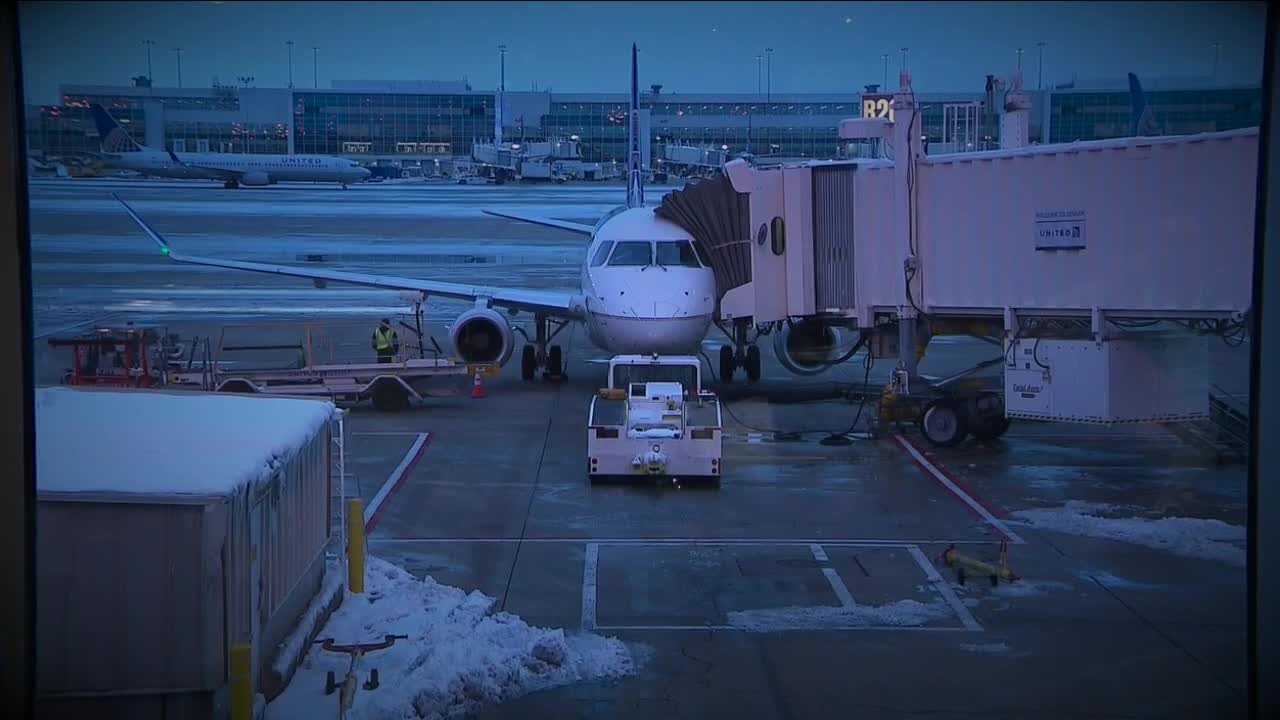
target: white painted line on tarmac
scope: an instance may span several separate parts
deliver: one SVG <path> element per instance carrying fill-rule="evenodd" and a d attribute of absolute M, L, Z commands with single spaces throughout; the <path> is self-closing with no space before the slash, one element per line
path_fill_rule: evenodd
<path fill-rule="evenodd" d="M 596 629 L 597 579 L 599 547 L 596 543 L 589 543 L 586 547 L 583 576 L 581 622 L 581 628 L 585 631 L 592 631 Z"/>
<path fill-rule="evenodd" d="M 842 607 L 853 608 L 856 604 L 846 585 L 835 569 L 831 567 L 823 567 L 822 571 L 840 602 Z M 829 563 L 830 561 L 822 546 L 818 544 L 811 544 L 810 548 L 815 560 L 820 563 Z"/>
<path fill-rule="evenodd" d="M 938 572 L 926 555 L 917 547 L 911 547 L 907 549 L 917 563 L 925 573 L 929 581 L 945 600 L 961 620 L 965 630 L 972 631 L 982 631 L 982 627 L 960 600 L 948 583 Z"/>
<path fill-rule="evenodd" d="M 930 461 L 908 440 L 902 434 L 894 434 L 895 440 L 935 479 L 972 509 L 989 524 L 998 530 L 1011 542 L 1015 544 L 1025 544 L 1025 541 L 1012 530 L 1002 521 L 997 518 L 983 505 L 959 487 L 936 466 Z"/>
<path fill-rule="evenodd" d="M 969 632 L 969 628 L 952 626 L 877 626 L 828 624 L 816 623 L 810 628 L 789 628 L 772 632 L 850 631 L 874 631 L 897 632 L 909 631 L 924 632 Z M 595 626 L 595 631 L 606 632 L 635 631 L 731 631 L 748 633 L 757 631 L 731 625 L 712 625 L 646 625 L 624 626 Z"/>
<path fill-rule="evenodd" d="M 411 431 L 362 431 L 358 432 L 349 432 L 348 435 L 373 436 L 414 436 L 421 435 L 422 433 Z"/>
<path fill-rule="evenodd" d="M 774 538 L 630 538 L 573 537 L 510 538 L 482 537 L 473 538 L 461 537 L 422 537 L 408 538 L 380 537 L 369 538 L 369 542 L 392 544 L 435 543 L 441 544 L 496 543 L 596 544 L 603 545 L 723 545 L 768 546 L 810 545 L 815 542 L 815 538 L 778 539 Z M 884 547 L 905 548 L 913 546 L 937 544 L 974 545 L 998 545 L 1003 541 L 997 540 L 971 539 L 960 540 L 942 539 L 818 539 L 823 546 L 844 547 Z"/>
<path fill-rule="evenodd" d="M 364 511 L 364 519 L 367 530 L 372 528 L 374 520 L 385 501 L 398 486 L 406 474 L 408 469 L 415 464 L 420 457 L 425 444 L 429 437 L 429 433 L 417 433 L 417 438 L 393 472 L 389 475 Z"/>

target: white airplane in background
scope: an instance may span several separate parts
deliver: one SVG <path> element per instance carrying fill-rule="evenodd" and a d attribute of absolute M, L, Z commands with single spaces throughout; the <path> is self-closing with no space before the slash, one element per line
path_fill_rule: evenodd
<path fill-rule="evenodd" d="M 354 161 L 341 157 L 299 154 L 264 154 L 200 152 L 194 153 L 167 151 L 144 147 L 135 142 L 101 105 L 91 104 L 90 110 L 99 134 L 100 154 L 106 165 L 154 176 L 187 179 L 193 178 L 223 180 L 225 188 L 232 189 L 241 186 L 264 186 L 281 181 L 304 181 L 337 182 L 345 188 L 347 184 L 362 181 L 370 176 L 371 172 Z"/>
<path fill-rule="evenodd" d="M 461 314 L 453 324 L 449 336 L 458 357 L 465 362 L 506 364 L 514 349 L 514 332 L 506 317 L 497 310 L 534 313 L 536 334 L 524 347 L 521 366 L 523 379 L 532 379 L 540 367 L 550 376 L 562 375 L 563 361 L 560 346 L 548 344 L 569 322 L 582 322 L 592 343 L 609 354 L 697 354 L 712 322 L 717 300 L 716 281 L 711 266 L 689 233 L 674 223 L 655 216 L 653 209 L 644 205 L 640 144 L 636 49 L 633 44 L 627 202 L 592 225 L 502 213 L 491 214 L 567 230 L 592 237 L 581 273 L 581 293 L 490 287 L 182 255 L 120 198 L 128 214 L 170 259 L 179 262 L 313 279 L 316 283 L 337 282 L 389 289 L 415 291 L 431 296 L 474 301 L 475 307 Z M 759 351 L 754 352 L 755 376 L 759 375 Z"/>

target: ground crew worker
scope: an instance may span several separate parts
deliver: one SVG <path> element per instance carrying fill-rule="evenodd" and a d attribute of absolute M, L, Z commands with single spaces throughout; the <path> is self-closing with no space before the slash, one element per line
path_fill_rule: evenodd
<path fill-rule="evenodd" d="M 399 342 L 398 335 L 392 327 L 389 319 L 383 318 L 380 324 L 373 334 L 372 341 L 373 349 L 377 352 L 378 363 L 391 363 L 399 350 Z"/>

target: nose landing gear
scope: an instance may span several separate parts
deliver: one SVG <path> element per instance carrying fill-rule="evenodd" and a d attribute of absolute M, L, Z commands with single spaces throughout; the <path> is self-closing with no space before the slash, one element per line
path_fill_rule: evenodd
<path fill-rule="evenodd" d="M 748 382 L 757 382 L 761 376 L 761 356 L 759 348 L 754 342 L 748 343 L 747 337 L 751 327 L 749 323 L 735 322 L 732 335 L 734 346 L 721 346 L 719 354 L 719 380 L 723 383 L 732 383 L 735 369 L 742 368 L 746 373 Z"/>

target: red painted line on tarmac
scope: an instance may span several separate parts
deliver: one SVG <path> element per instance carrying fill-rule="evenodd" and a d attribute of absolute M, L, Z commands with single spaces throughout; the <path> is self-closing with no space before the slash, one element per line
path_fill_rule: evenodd
<path fill-rule="evenodd" d="M 397 479 L 382 502 L 365 524 L 365 532 L 366 536 L 372 532 L 386 507 L 390 504 L 404 484 L 406 479 L 412 472 L 434 439 L 434 433 L 428 433 L 426 439 Z"/>
<path fill-rule="evenodd" d="M 909 448 L 908 454 L 916 465 L 922 469 L 926 475 L 937 482 L 967 505 L 973 512 L 997 530 L 1011 542 L 1017 544 L 1024 544 L 1024 540 L 998 519 L 1006 514 L 992 508 L 989 504 L 973 493 L 971 489 L 949 472 L 927 459 L 925 450 L 905 435 L 898 434 L 894 436 L 904 448 Z"/>

